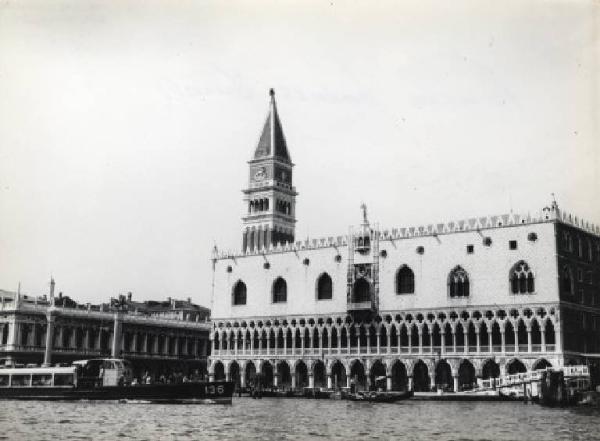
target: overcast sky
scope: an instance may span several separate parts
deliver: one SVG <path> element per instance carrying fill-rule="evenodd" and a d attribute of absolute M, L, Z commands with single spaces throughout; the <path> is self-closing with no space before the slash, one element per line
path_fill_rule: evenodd
<path fill-rule="evenodd" d="M 34 294 L 46 294 L 51 273 L 59 290 L 79 301 L 106 301 L 109 297 L 132 290 L 135 299 L 186 298 L 210 305 L 211 250 L 215 242 L 221 250 L 241 248 L 242 189 L 247 185 L 248 166 L 268 110 L 268 88 L 275 88 L 279 112 L 296 172 L 298 239 L 345 234 L 350 224 L 359 224 L 361 200 L 368 205 L 370 220 L 387 229 L 511 211 L 536 213 L 555 193 L 560 207 L 600 224 L 599 86 L 600 3 L 591 1 L 345 2 L 59 1 L 32 2 L 0 0 L 0 288 Z"/>

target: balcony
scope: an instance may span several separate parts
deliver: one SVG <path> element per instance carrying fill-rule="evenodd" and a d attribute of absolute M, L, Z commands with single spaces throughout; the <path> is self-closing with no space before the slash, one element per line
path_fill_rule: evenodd
<path fill-rule="evenodd" d="M 348 302 L 347 305 L 347 310 L 350 311 L 371 311 L 374 309 L 372 303 L 369 299 L 368 301 L 356 302 Z"/>

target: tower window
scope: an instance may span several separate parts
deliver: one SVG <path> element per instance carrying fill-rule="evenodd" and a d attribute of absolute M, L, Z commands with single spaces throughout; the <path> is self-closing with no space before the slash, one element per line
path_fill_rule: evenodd
<path fill-rule="evenodd" d="M 285 303 L 287 300 L 287 283 L 283 278 L 279 277 L 275 281 L 273 285 L 273 303 Z"/>
<path fill-rule="evenodd" d="M 414 274 L 412 270 L 408 266 L 404 265 L 397 271 L 396 278 L 396 294 L 410 294 L 414 293 Z"/>
<path fill-rule="evenodd" d="M 233 291 L 233 305 L 245 305 L 247 300 L 247 289 L 245 283 L 240 280 L 235 285 Z"/>
<path fill-rule="evenodd" d="M 485 237 L 483 240 L 483 242 L 484 246 L 488 247 L 492 245 L 492 239 L 489 237 Z"/>
<path fill-rule="evenodd" d="M 318 279 L 317 284 L 317 300 L 328 300 L 332 299 L 332 279 L 327 273 L 323 273 Z"/>
<path fill-rule="evenodd" d="M 467 245 L 466 250 L 467 250 L 467 254 L 473 254 L 474 252 L 474 245 Z"/>
<path fill-rule="evenodd" d="M 516 250 L 518 246 L 517 241 L 515 240 L 510 240 L 509 243 L 509 249 L 512 250 Z"/>

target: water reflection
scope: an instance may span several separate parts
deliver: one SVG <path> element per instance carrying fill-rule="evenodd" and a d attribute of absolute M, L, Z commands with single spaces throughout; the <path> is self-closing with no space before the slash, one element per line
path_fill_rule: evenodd
<path fill-rule="evenodd" d="M 539 406 L 508 403 L 447 403 L 406 401 L 392 404 L 375 404 L 324 400 L 272 399 L 253 400 L 248 398 L 235 399 L 233 406 L 165 405 L 78 402 L 71 403 L 3 402 L 0 415 L 1 439 L 32 440 L 97 439 L 112 440 L 118 438 L 128 440 L 167 439 L 263 440 L 295 440 L 318 439 L 347 440 L 386 440 L 391 439 L 434 440 L 591 440 L 600 438 L 600 409 L 547 409 Z"/>

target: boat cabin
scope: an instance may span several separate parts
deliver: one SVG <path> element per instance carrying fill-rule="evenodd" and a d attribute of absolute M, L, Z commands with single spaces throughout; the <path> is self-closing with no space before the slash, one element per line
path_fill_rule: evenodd
<path fill-rule="evenodd" d="M 91 386 L 117 386 L 130 385 L 133 377 L 131 363 L 122 359 L 92 359 L 88 360 L 73 361 L 73 365 L 77 367 L 79 371 L 79 380 L 82 385 Z"/>
<path fill-rule="evenodd" d="M 69 367 L 47 367 L 25 368 L 10 368 L 0 369 L 0 388 L 7 387 L 72 387 L 77 385 L 77 367 L 73 366 Z"/>

